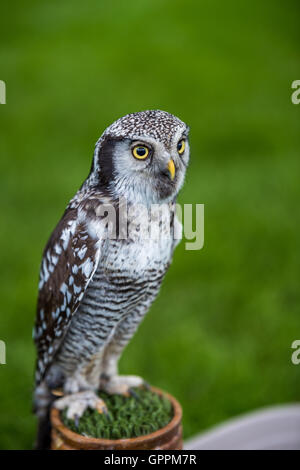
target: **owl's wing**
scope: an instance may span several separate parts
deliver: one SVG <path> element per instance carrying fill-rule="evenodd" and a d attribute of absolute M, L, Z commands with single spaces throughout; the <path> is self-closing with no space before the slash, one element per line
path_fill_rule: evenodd
<path fill-rule="evenodd" d="M 48 367 L 51 363 L 62 342 L 70 324 L 72 318 L 78 308 L 89 283 L 98 265 L 100 253 L 101 234 L 88 230 L 86 219 L 81 220 L 78 216 L 80 210 L 68 208 L 53 233 L 44 251 L 40 273 L 39 291 L 36 322 L 33 335 L 38 351 L 36 378 L 37 384 L 42 380 Z"/>

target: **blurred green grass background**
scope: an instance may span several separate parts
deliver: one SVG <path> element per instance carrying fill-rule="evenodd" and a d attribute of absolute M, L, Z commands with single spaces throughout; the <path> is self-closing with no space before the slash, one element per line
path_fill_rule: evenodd
<path fill-rule="evenodd" d="M 230 417 L 257 407 L 299 399 L 300 369 L 291 363 L 291 342 L 299 337 L 299 265 L 299 196 L 300 107 L 291 103 L 291 82 L 300 78 L 299 55 L 299 3 L 295 1 L 181 1 L 176 0 L 104 1 L 43 2 L 29 1 L 1 4 L 0 43 L 0 78 L 7 83 L 7 105 L 0 105 L 1 205 L 1 269 L 0 338 L 7 343 L 7 365 L 0 365 L 0 449 L 31 448 L 35 431 L 35 420 L 31 413 L 31 399 L 35 353 L 31 338 L 36 302 L 39 265 L 44 245 L 65 207 L 89 171 L 95 141 L 107 125 L 124 114 L 145 109 L 162 109 L 178 115 L 191 126 L 191 162 L 180 203 L 205 203 L 205 245 L 202 251 L 185 251 L 183 242 L 178 249 L 160 295 L 121 360 L 121 372 L 141 374 L 150 382 L 174 394 L 183 404 L 185 438 Z"/>

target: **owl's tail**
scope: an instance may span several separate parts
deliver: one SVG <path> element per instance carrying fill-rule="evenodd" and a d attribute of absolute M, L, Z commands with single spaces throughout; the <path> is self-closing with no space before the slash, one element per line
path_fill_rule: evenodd
<path fill-rule="evenodd" d="M 46 385 L 42 384 L 36 388 L 34 395 L 34 403 L 33 408 L 38 420 L 37 436 L 34 448 L 37 450 L 45 450 L 50 449 L 51 441 L 51 434 L 50 413 L 51 407 L 54 400 L 53 396 Z"/>
<path fill-rule="evenodd" d="M 36 440 L 34 448 L 37 450 L 46 450 L 50 449 L 51 445 L 51 431 L 50 418 L 49 413 L 50 415 L 50 409 L 47 415 L 48 416 L 42 417 L 44 418 L 39 418 L 38 423 L 38 427 Z"/>

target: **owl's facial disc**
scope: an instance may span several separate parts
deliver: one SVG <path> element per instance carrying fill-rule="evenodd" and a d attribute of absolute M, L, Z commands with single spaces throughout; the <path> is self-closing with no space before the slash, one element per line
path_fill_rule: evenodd
<path fill-rule="evenodd" d="M 148 136 L 130 139 L 129 138 L 118 140 L 114 142 L 112 155 L 113 168 L 111 181 L 109 186 L 115 195 L 124 196 L 136 202 L 148 205 L 148 204 L 166 202 L 174 199 L 182 186 L 188 161 L 188 154 L 189 150 L 188 146 L 187 135 L 183 136 L 181 131 L 179 138 L 176 135 L 176 140 L 169 146 Z"/>
<path fill-rule="evenodd" d="M 168 202 L 174 199 L 182 186 L 189 159 L 188 128 L 184 123 L 171 114 L 161 111 L 145 111 L 125 116 L 114 123 L 106 130 L 99 142 L 98 152 L 95 159 L 94 174 L 98 171 L 100 186 L 106 186 L 115 197 L 122 196 L 134 202 L 147 205 Z"/>

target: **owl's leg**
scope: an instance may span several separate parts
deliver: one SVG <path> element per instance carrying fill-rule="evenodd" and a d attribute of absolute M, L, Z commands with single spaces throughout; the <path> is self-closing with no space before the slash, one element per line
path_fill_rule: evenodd
<path fill-rule="evenodd" d="M 102 359 L 105 346 L 109 340 L 109 334 L 113 331 L 117 324 L 118 318 L 111 318 L 99 328 L 93 317 L 89 316 L 85 313 L 85 305 L 83 304 L 80 312 L 75 319 L 72 329 L 68 331 L 61 349 L 57 357 L 57 361 L 63 371 L 64 375 L 63 391 L 64 396 L 56 400 L 52 406 L 60 410 L 67 408 L 67 418 L 78 420 L 87 408 L 92 408 L 96 410 L 100 413 L 106 413 L 107 409 L 105 403 L 97 394 L 99 386 L 99 378 L 101 374 Z"/>
<path fill-rule="evenodd" d="M 70 419 L 78 420 L 89 407 L 96 410 L 100 413 L 107 414 L 107 408 L 104 401 L 97 395 L 97 388 L 98 382 L 96 378 L 97 371 L 101 365 L 103 351 L 103 347 L 98 353 L 94 355 L 90 361 L 79 369 L 68 376 L 64 384 L 64 396 L 56 400 L 53 405 L 56 408 L 60 410 L 67 408 L 67 418 Z"/>
<path fill-rule="evenodd" d="M 133 375 L 118 375 L 118 361 L 124 349 L 136 331 L 147 309 L 139 309 L 124 318 L 117 326 L 114 334 L 110 341 L 105 348 L 102 360 L 102 372 L 100 380 L 100 389 L 110 394 L 119 394 L 129 396 L 132 392 L 133 387 L 147 386 L 147 385 L 143 378 Z"/>

